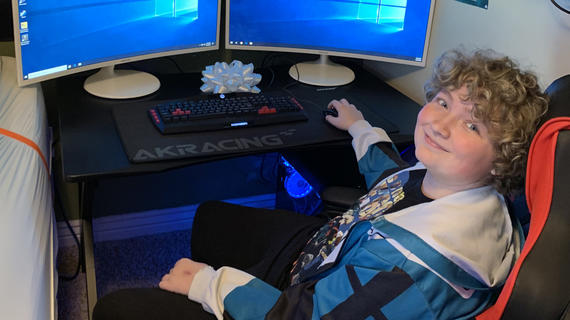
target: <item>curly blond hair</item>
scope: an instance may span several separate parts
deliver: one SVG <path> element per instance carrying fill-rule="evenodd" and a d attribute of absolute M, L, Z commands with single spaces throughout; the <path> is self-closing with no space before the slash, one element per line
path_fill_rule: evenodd
<path fill-rule="evenodd" d="M 474 117 L 485 124 L 489 131 L 490 138 L 493 143 L 496 157 L 493 164 L 493 171 L 489 183 L 495 187 L 500 193 L 507 195 L 514 195 L 523 188 L 526 169 L 526 165 L 529 147 L 538 125 L 541 116 L 547 111 L 548 99 L 539 85 L 535 74 L 529 71 L 524 71 L 520 69 L 517 63 L 508 57 L 499 55 L 491 50 L 478 50 L 472 53 L 467 53 L 461 50 L 452 50 L 446 52 L 435 61 L 433 74 L 424 87 L 426 99 L 430 101 L 443 89 L 450 91 L 466 86 L 468 93 L 468 99 L 474 103 L 473 112 Z"/>

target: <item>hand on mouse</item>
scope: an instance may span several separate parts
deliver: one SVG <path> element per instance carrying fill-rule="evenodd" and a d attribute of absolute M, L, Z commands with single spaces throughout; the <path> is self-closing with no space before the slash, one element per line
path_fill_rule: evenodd
<path fill-rule="evenodd" d="M 332 108 L 336 109 L 339 117 L 335 117 L 330 115 L 325 116 L 326 121 L 327 121 L 337 128 L 343 130 L 347 130 L 355 122 L 359 120 L 364 120 L 362 113 L 352 104 L 351 104 L 344 98 L 339 101 L 337 100 L 333 100 L 329 103 L 327 108 L 331 109 Z"/>

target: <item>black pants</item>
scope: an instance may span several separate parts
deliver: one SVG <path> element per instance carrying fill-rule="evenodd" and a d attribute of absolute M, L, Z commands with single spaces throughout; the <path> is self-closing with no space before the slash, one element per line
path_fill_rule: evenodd
<path fill-rule="evenodd" d="M 291 266 L 308 240 L 327 220 L 323 217 L 307 216 L 283 210 L 270 210 L 245 207 L 221 202 L 206 202 L 197 209 L 192 228 L 191 249 L 193 260 L 206 263 L 213 267 L 230 266 L 243 270 L 263 280 L 279 289 L 283 289 L 289 285 L 288 277 Z M 109 319 L 215 319 L 214 315 L 204 312 L 201 305 L 189 300 L 186 296 L 165 291 L 158 288 L 139 288 L 114 291 L 98 300 L 92 318 L 96 320 Z"/>

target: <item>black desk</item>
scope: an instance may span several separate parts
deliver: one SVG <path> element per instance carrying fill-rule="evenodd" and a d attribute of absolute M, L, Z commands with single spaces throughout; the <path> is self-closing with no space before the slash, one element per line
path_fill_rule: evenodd
<path fill-rule="evenodd" d="M 200 93 L 198 88 L 202 85 L 200 73 L 194 74 L 179 74 L 157 75 L 161 81 L 161 88 L 154 94 L 141 98 L 124 101 L 102 99 L 90 95 L 83 90 L 84 75 L 72 76 L 50 81 L 43 85 L 45 101 L 49 109 L 56 105 L 59 117 L 59 152 L 62 160 L 61 171 L 66 181 L 80 183 L 80 207 L 83 224 L 84 255 L 87 280 L 89 312 L 90 315 L 96 299 L 94 265 L 92 247 L 91 207 L 94 183 L 99 179 L 105 177 L 153 173 L 195 164 L 259 152 L 286 151 L 288 146 L 277 146 L 273 149 L 238 151 L 222 155 L 143 163 L 132 163 L 127 159 L 113 116 L 113 108 L 127 108 L 134 105 L 156 101 L 190 97 Z M 320 112 L 330 100 L 344 97 L 357 106 L 373 126 L 380 126 L 388 122 L 400 130 L 390 134 L 395 143 L 410 142 L 419 105 L 378 79 L 370 73 L 358 66 L 351 66 L 355 72 L 356 78 L 354 82 L 346 86 L 330 88 L 323 88 L 300 84 L 292 80 L 287 74 L 287 67 L 275 67 L 270 69 L 254 71 L 262 74 L 264 80 L 257 86 L 262 90 L 285 89 L 300 101 L 310 113 L 320 115 L 309 119 L 309 124 L 314 124 L 316 130 L 330 130 L 330 140 L 318 145 L 337 144 L 349 145 L 351 140 L 349 133 L 342 132 L 323 122 Z M 294 149 L 312 148 L 317 146 L 299 143 Z M 231 138 L 233 130 L 226 130 Z M 246 128 L 237 130 L 251 130 Z"/>

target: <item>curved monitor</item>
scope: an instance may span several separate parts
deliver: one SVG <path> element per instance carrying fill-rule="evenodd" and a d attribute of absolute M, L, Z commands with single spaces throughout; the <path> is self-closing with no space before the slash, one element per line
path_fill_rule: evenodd
<path fill-rule="evenodd" d="M 154 75 L 132 70 L 115 70 L 113 65 L 170 55 L 219 49 L 220 0 L 127 0 L 123 1 L 107 0 L 12 0 L 12 6 L 14 25 L 14 35 L 18 73 L 18 84 L 24 85 L 92 69 L 102 68 L 100 72 L 94 74 L 86 80 L 84 87 L 89 93 L 106 98 L 132 98 L 150 94 L 159 88 L 160 82 Z"/>
<path fill-rule="evenodd" d="M 354 80 L 354 73 L 346 67 L 331 62 L 327 56 L 339 56 L 391 62 L 425 67 L 430 30 L 435 0 L 271 0 L 226 0 L 226 47 L 232 49 L 281 51 L 318 54 L 322 56 L 316 61 L 297 64 L 290 68 L 289 74 L 296 80 L 315 85 L 330 86 L 346 84 Z"/>

